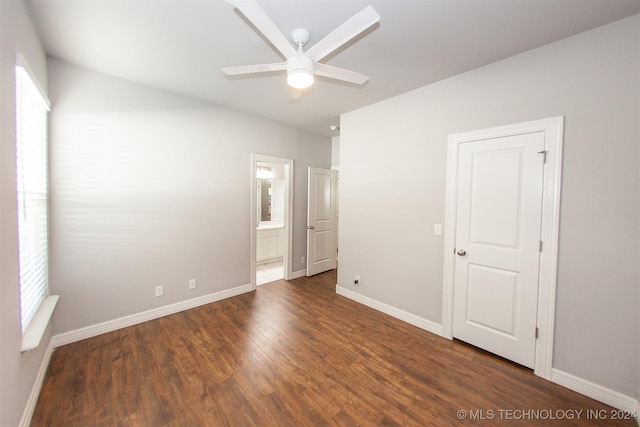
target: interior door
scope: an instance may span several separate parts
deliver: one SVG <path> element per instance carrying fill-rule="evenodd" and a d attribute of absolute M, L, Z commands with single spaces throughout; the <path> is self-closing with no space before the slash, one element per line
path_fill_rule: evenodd
<path fill-rule="evenodd" d="M 457 204 L 453 336 L 533 369 L 535 360 L 536 324 L 542 207 L 544 148 L 544 132 L 536 132 L 475 141 L 461 144 L 458 156 L 458 175 Z"/>
<path fill-rule="evenodd" d="M 336 219 L 336 172 L 331 170 L 309 167 L 308 172 L 308 205 L 307 236 L 307 276 L 313 275 L 336 268 L 336 248 L 335 241 Z"/>

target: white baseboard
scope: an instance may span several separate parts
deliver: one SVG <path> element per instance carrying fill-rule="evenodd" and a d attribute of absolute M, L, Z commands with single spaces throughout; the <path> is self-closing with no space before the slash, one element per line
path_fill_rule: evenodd
<path fill-rule="evenodd" d="M 191 299 L 139 313 L 104 322 L 53 336 L 51 340 L 54 348 L 103 334 L 169 315 L 224 299 L 252 291 L 251 283 L 241 286 Z"/>
<path fill-rule="evenodd" d="M 22 415 L 19 425 L 21 427 L 27 427 L 30 425 L 45 377 L 50 361 L 53 352 L 55 348 L 53 345 L 52 340 L 50 340 L 42 360 L 37 374 Z"/>
<path fill-rule="evenodd" d="M 638 400 L 607 388 L 583 379 L 554 368 L 552 370 L 551 381 L 584 395 L 621 410 L 640 416 Z"/>
<path fill-rule="evenodd" d="M 291 280 L 296 279 L 301 277 L 305 277 L 307 273 L 306 269 L 305 269 L 294 272 L 292 272 L 291 276 Z"/>
<path fill-rule="evenodd" d="M 434 322 L 415 315 L 357 293 L 336 284 L 336 293 L 346 297 L 367 306 L 382 312 L 398 319 L 437 335 L 442 336 L 442 326 Z"/>

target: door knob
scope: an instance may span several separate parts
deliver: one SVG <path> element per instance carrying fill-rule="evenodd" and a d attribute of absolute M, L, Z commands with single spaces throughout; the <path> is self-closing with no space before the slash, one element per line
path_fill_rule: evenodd
<path fill-rule="evenodd" d="M 308 229 L 312 230 L 316 227 L 313 226 L 308 226 Z"/>
<path fill-rule="evenodd" d="M 464 249 L 460 249 L 456 251 L 457 255 L 461 256 L 465 256 L 466 255 L 466 251 Z"/>

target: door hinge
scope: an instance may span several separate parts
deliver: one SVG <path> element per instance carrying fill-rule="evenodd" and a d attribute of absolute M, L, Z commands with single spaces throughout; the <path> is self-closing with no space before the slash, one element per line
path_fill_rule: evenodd
<path fill-rule="evenodd" d="M 535 338 L 538 339 L 539 337 L 539 329 L 540 328 L 536 327 L 535 332 Z"/>
<path fill-rule="evenodd" d="M 539 244 L 539 251 L 542 252 L 543 250 L 543 241 L 540 241 Z"/>
<path fill-rule="evenodd" d="M 543 150 L 544 151 L 539 151 L 538 153 L 543 155 L 543 163 L 546 163 L 547 161 L 547 151 Z"/>

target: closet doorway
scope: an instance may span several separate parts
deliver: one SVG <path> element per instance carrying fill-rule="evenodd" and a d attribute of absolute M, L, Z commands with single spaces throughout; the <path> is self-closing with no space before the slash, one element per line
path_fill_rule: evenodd
<path fill-rule="evenodd" d="M 292 236 L 291 229 L 292 207 L 292 180 L 293 160 L 268 156 L 253 154 L 252 159 L 251 179 L 252 185 L 251 234 L 252 284 L 252 288 L 277 280 L 291 278 L 291 258 Z"/>

